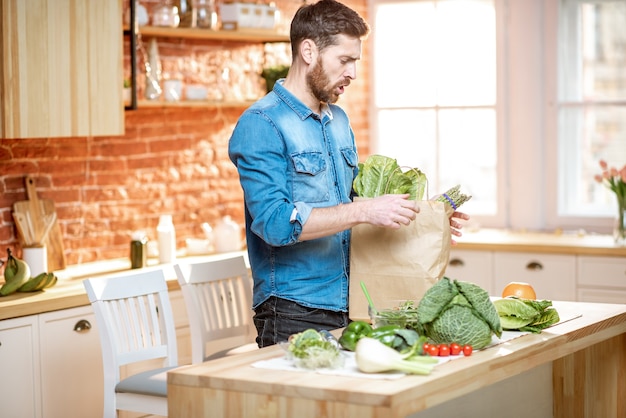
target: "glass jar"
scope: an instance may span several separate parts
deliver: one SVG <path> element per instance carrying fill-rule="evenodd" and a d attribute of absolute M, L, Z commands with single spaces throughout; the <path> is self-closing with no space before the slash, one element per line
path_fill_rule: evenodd
<path fill-rule="evenodd" d="M 214 0 L 192 0 L 192 27 L 195 27 L 205 29 L 217 29 L 217 15 Z"/>
<path fill-rule="evenodd" d="M 131 237 L 130 252 L 131 269 L 144 268 L 147 264 L 147 244 L 148 240 L 145 234 L 141 230 L 133 233 Z"/>
<path fill-rule="evenodd" d="M 180 18 L 179 14 L 178 7 L 173 5 L 168 1 L 160 4 L 154 8 L 152 18 L 152 26 L 171 27 L 175 28 L 179 26 L 180 22 Z"/>

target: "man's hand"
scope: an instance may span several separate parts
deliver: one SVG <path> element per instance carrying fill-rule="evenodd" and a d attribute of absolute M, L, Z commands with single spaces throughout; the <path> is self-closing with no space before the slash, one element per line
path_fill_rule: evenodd
<path fill-rule="evenodd" d="M 330 235 L 353 227 L 359 224 L 365 223 L 387 228 L 398 229 L 402 225 L 407 225 L 416 218 L 419 208 L 414 201 L 408 200 L 409 194 L 389 194 L 370 199 L 360 199 L 354 202 L 331 207 L 313 209 L 309 218 L 303 226 L 300 240 L 304 241 Z"/>
<path fill-rule="evenodd" d="M 364 222 L 372 225 L 397 229 L 402 225 L 407 225 L 414 220 L 419 212 L 419 208 L 414 200 L 408 200 L 409 194 L 387 194 L 372 199 L 357 201 L 357 204 L 363 203 Z"/>
<path fill-rule="evenodd" d="M 460 229 L 462 229 L 462 224 L 455 219 L 469 220 L 471 218 L 467 214 L 460 212 L 455 211 L 451 216 L 450 219 L 451 235 L 458 237 L 462 236 Z M 457 245 L 457 242 L 453 239 L 451 240 L 452 245 Z"/>

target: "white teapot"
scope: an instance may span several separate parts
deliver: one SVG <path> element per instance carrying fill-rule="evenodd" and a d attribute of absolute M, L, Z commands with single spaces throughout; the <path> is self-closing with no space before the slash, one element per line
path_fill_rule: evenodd
<path fill-rule="evenodd" d="M 242 249 L 242 228 L 228 215 L 223 217 L 216 227 L 212 231 L 214 242 L 215 251 L 219 253 L 238 251 Z"/>

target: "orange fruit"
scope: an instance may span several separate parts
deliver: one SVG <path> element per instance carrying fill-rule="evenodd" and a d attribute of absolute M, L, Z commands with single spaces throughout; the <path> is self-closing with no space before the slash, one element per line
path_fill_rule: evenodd
<path fill-rule="evenodd" d="M 509 282 L 504 288 L 502 294 L 503 298 L 510 296 L 514 296 L 519 298 L 536 300 L 536 294 L 534 288 L 530 284 L 523 282 Z"/>

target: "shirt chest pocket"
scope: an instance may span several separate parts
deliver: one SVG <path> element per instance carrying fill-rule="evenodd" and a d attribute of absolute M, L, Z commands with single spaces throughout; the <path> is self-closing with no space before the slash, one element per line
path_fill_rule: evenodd
<path fill-rule="evenodd" d="M 293 167 L 292 190 L 294 201 L 298 201 L 310 203 L 317 202 L 324 202 L 329 200 L 330 192 L 330 186 L 328 182 L 328 171 L 327 164 L 321 152 L 302 152 L 304 153 L 292 154 L 291 156 Z"/>

